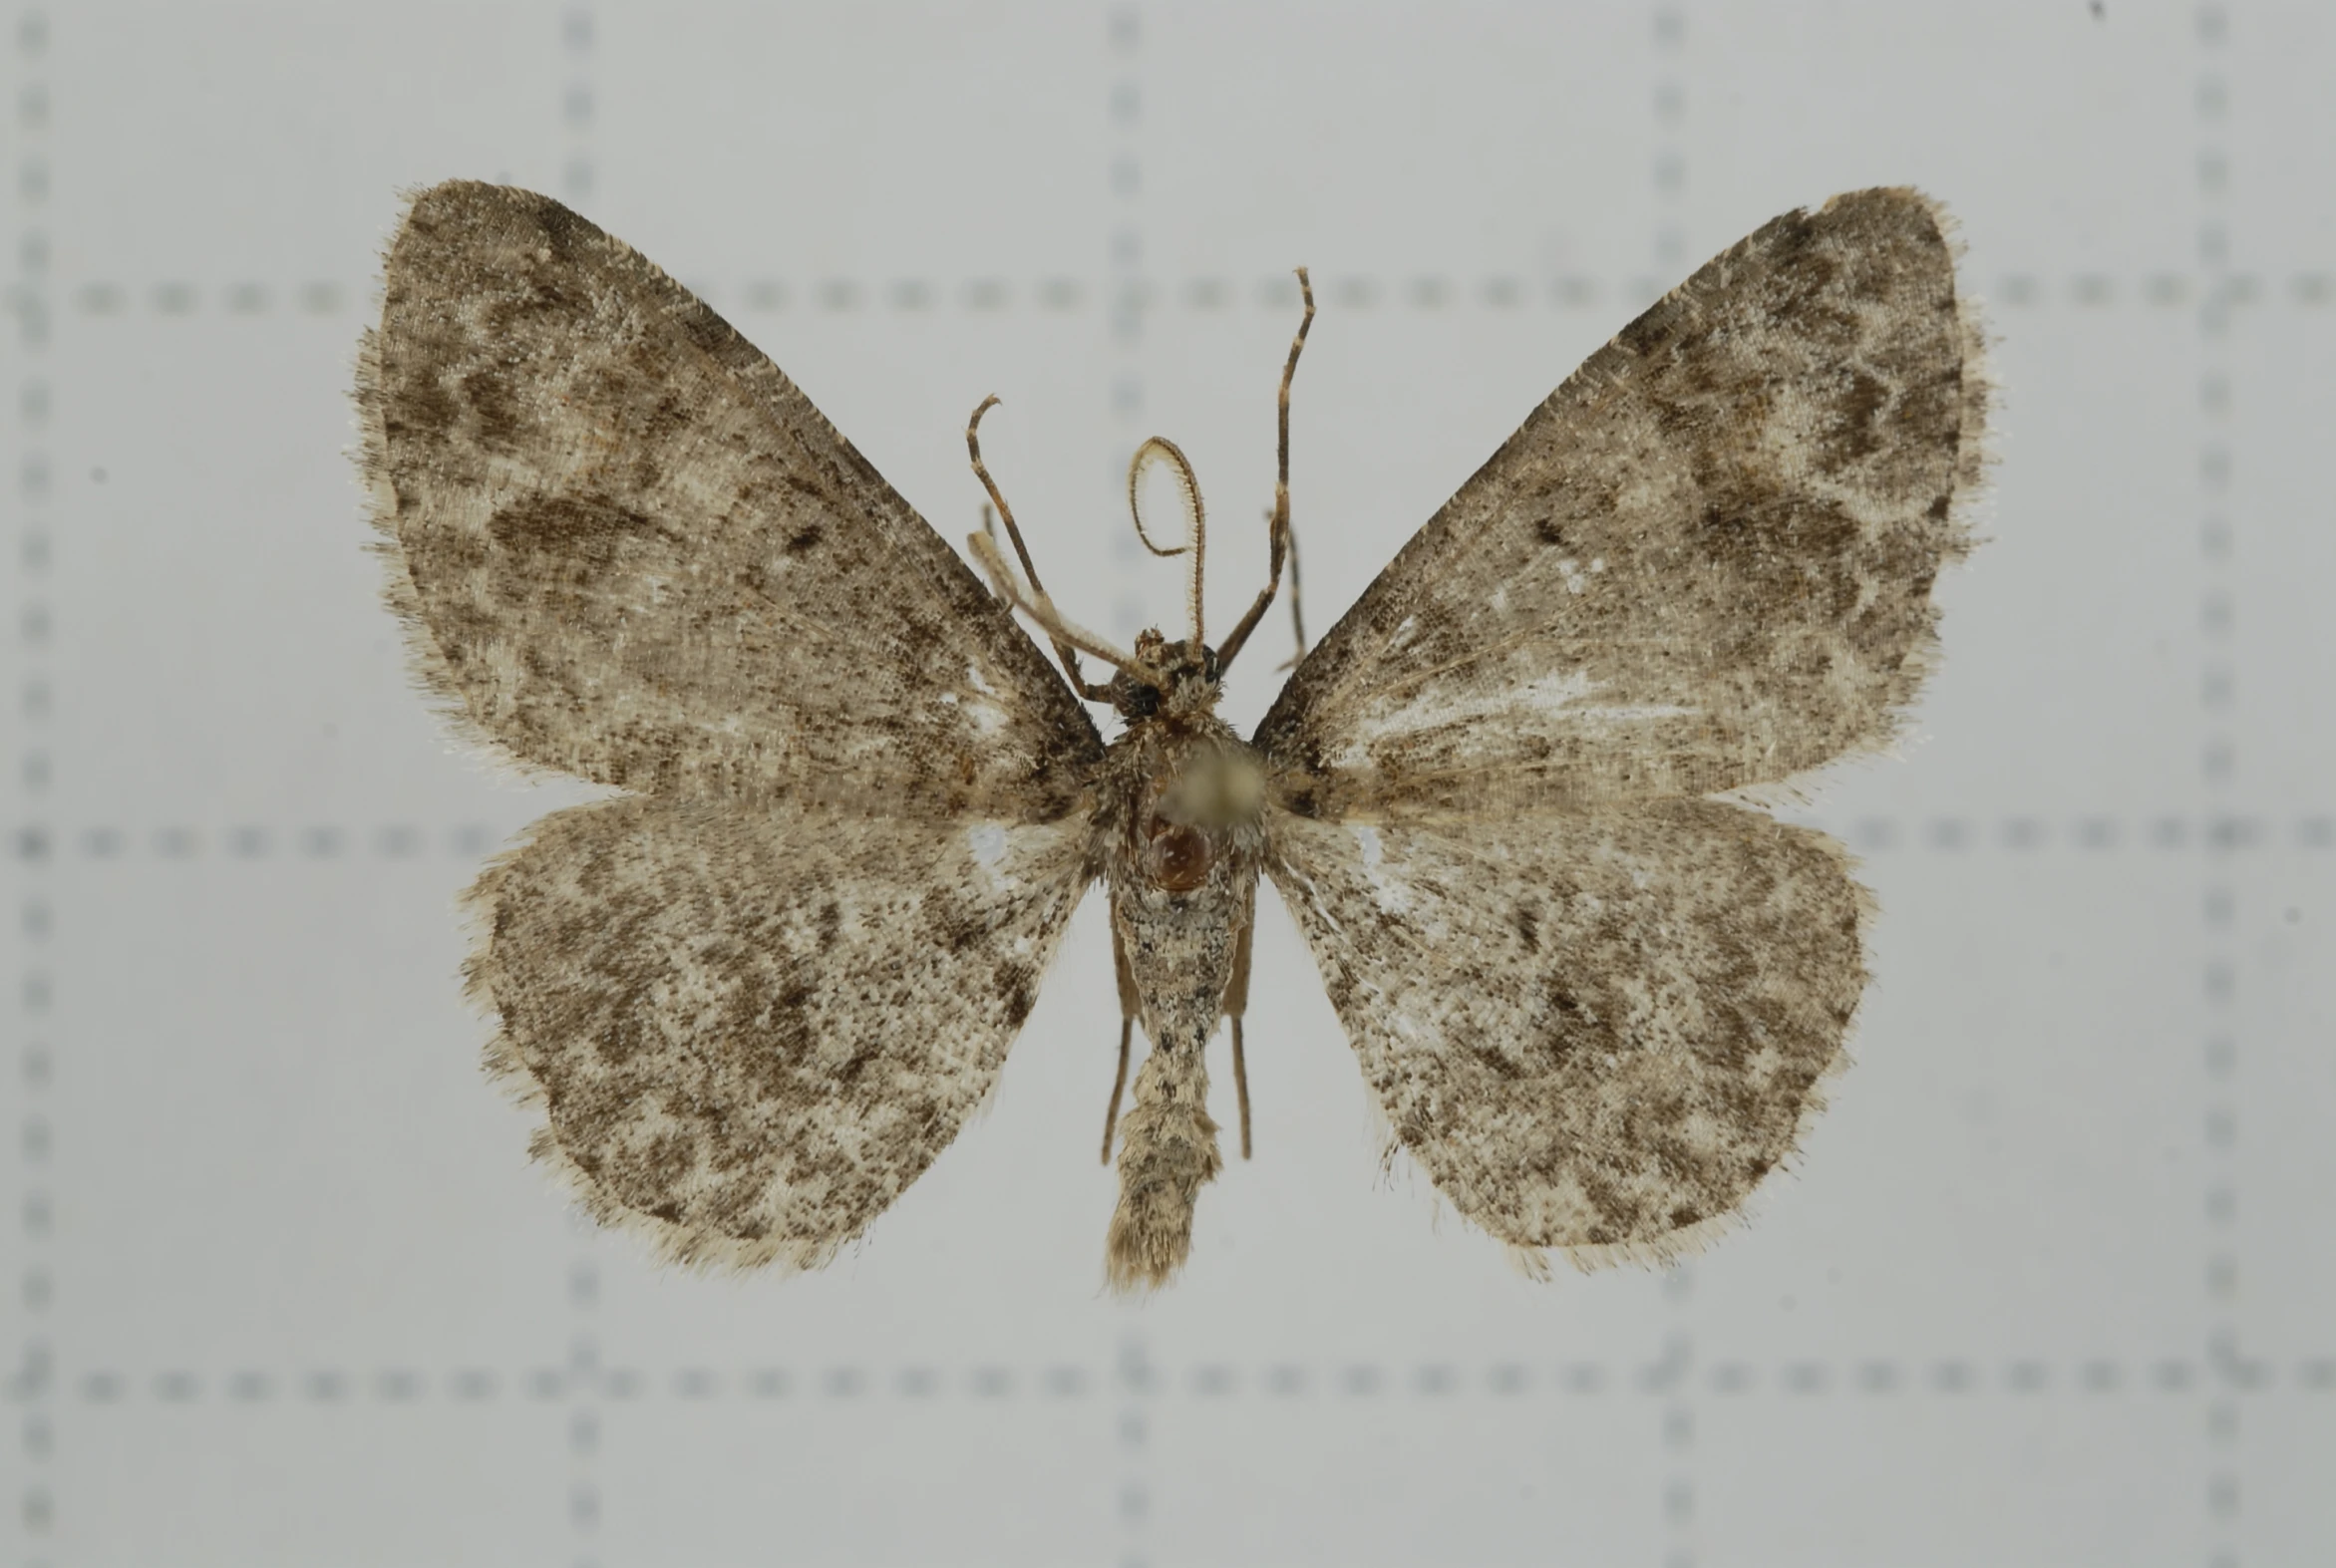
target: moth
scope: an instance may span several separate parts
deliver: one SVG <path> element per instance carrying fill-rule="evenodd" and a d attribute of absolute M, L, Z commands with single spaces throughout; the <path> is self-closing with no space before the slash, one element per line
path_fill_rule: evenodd
<path fill-rule="evenodd" d="M 1989 393 L 1943 210 L 1911 188 L 1863 189 L 1768 222 L 1647 310 L 1543 401 L 1304 657 L 1247 741 L 1214 710 L 1290 559 L 1288 401 L 1305 325 L 1283 369 L 1267 584 L 1216 645 L 1202 622 L 1203 513 L 1189 464 L 1156 438 L 1130 472 L 1166 463 L 1187 499 L 1184 544 L 1154 550 L 1188 557 L 1188 628 L 1116 647 L 1058 610 L 966 432 L 1018 558 L 974 534 L 985 584 L 761 352 L 628 246 L 542 194 L 459 180 L 420 193 L 388 250 L 380 325 L 363 340 L 356 394 L 378 544 L 420 678 L 465 736 L 512 761 L 621 791 L 545 817 L 477 880 L 470 993 L 500 1021 L 487 1062 L 542 1118 L 531 1143 L 599 1219 L 648 1233 L 665 1257 L 694 1265 L 824 1265 L 905 1192 L 989 1092 L 1074 909 L 1092 882 L 1107 886 L 1126 1066 L 1134 1025 L 1150 1042 L 1125 1119 L 1112 1093 L 1120 1192 L 1106 1253 L 1115 1288 L 1164 1285 L 1187 1258 L 1197 1197 L 1221 1166 L 1204 1047 L 1227 1019 L 1239 1076 L 1259 876 L 1272 881 L 1309 948 L 1391 1133 L 1460 1213 L 1540 1270 L 1550 1248 L 1583 1265 L 1671 1256 L 1709 1236 L 1795 1148 L 1859 1007 L 1866 900 L 1839 842 L 1759 808 L 1811 769 L 1885 744 L 1935 656 L 1933 577 L 1965 551 Z M 1084 703 L 1121 721 L 1107 744 Z"/>

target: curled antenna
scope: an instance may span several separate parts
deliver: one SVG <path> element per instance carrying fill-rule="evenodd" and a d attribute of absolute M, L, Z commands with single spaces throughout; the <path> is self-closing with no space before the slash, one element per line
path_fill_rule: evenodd
<path fill-rule="evenodd" d="M 1189 647 L 1196 652 L 1204 643 L 1202 599 L 1205 538 L 1204 508 L 1194 470 L 1178 447 L 1167 438 L 1154 436 L 1140 446 L 1131 461 L 1128 481 L 1129 504 L 1134 527 L 1141 541 L 1154 555 L 1166 558 L 1189 553 L 1191 558 L 1188 579 Z M 1145 526 L 1140 503 L 1140 483 L 1145 469 L 1156 461 L 1168 463 L 1174 470 L 1185 504 L 1187 527 L 1186 542 L 1174 548 L 1163 548 L 1154 542 Z"/>

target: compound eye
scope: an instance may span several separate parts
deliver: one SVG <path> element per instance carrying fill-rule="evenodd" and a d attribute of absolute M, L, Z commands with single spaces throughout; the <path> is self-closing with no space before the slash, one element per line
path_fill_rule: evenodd
<path fill-rule="evenodd" d="M 1152 882 L 1166 890 L 1178 893 L 1194 890 L 1205 881 L 1217 855 L 1209 834 L 1200 828 L 1155 819 L 1144 849 L 1145 869 Z"/>

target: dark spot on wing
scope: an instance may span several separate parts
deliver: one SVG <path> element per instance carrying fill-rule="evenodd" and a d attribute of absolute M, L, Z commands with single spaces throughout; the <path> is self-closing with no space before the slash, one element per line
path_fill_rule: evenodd
<path fill-rule="evenodd" d="M 798 978 L 772 994 L 753 986 L 740 987 L 718 1020 L 707 1030 L 721 1076 L 734 1078 L 752 1098 L 767 1103 L 787 1103 L 798 1095 L 815 1046 L 810 1009 L 818 991 Z"/>
<path fill-rule="evenodd" d="M 596 571 L 610 567 L 633 543 L 661 536 L 663 531 L 654 519 L 605 498 L 554 494 L 529 496 L 500 510 L 488 521 L 488 533 L 505 552 L 529 558 L 507 569 L 519 573 L 539 569 L 556 572 L 559 566 Z"/>
<path fill-rule="evenodd" d="M 400 363 L 393 372 L 385 372 L 385 386 L 393 389 L 383 398 L 382 411 L 384 435 L 393 440 L 412 437 L 434 442 L 441 441 L 456 423 L 458 406 L 455 398 L 431 373 Z M 385 349 L 385 354 L 397 351 L 403 346 L 393 340 Z"/>
<path fill-rule="evenodd" d="M 1589 1228 L 1588 1239 L 1592 1244 L 1608 1244 L 1626 1239 L 1632 1232 L 1636 1207 L 1610 1177 L 1592 1161 L 1567 1161 L 1558 1168 L 1573 1175 L 1592 1209 L 1598 1213 L 1601 1222 Z"/>
<path fill-rule="evenodd" d="M 1560 528 L 1552 517 L 1544 515 L 1534 522 L 1534 534 L 1544 546 L 1555 548 L 1564 548 L 1568 546 L 1568 542 Z"/>
<path fill-rule="evenodd" d="M 1858 521 L 1838 502 L 1791 487 L 1774 476 L 1743 470 L 1713 476 L 1692 544 L 1734 578 L 1779 606 L 1814 597 L 1829 615 L 1846 612 L 1858 597 Z M 1736 631 L 1747 640 L 1773 634 L 1758 618 L 1748 617 Z"/>
<path fill-rule="evenodd" d="M 1034 1002 L 1028 970 L 1020 966 L 1002 966 L 997 976 L 998 993 L 1003 1004 L 1009 1029 L 1018 1030 L 1031 1012 Z"/>
<path fill-rule="evenodd" d="M 1508 1082 L 1522 1077 L 1525 1070 L 1498 1048 L 1472 1044 L 1465 1047 L 1468 1055 L 1499 1078 Z"/>
<path fill-rule="evenodd" d="M 635 1159 L 610 1171 L 609 1187 L 629 1206 L 647 1211 L 651 1203 L 670 1201 L 669 1196 L 698 1165 L 697 1137 L 687 1132 L 667 1132 L 651 1138 Z"/>
<path fill-rule="evenodd" d="M 532 193 L 522 193 L 531 197 L 532 205 L 529 213 L 554 256 L 568 260 L 581 245 L 596 241 L 605 241 L 605 233 L 554 198 Z"/>
<path fill-rule="evenodd" d="M 784 553 L 791 557 L 799 557 L 818 545 L 825 536 L 825 529 L 819 523 L 812 523 L 788 538 L 782 546 Z"/>
<path fill-rule="evenodd" d="M 644 455 L 635 459 L 636 486 L 646 490 L 658 481 L 657 468 L 647 454 L 662 452 L 690 435 L 695 422 L 691 407 L 675 388 L 668 386 L 655 391 L 655 402 L 646 415 L 640 418 L 634 443 Z M 653 362 L 640 367 L 640 381 L 645 391 L 657 388 L 658 369 Z"/>
<path fill-rule="evenodd" d="M 1832 427 L 1820 449 L 1820 470 L 1832 473 L 1869 457 L 1884 446 L 1880 417 L 1890 398 L 1887 390 L 1879 380 L 1861 370 L 1853 369 L 1847 372 L 1848 385 L 1834 402 Z"/>
<path fill-rule="evenodd" d="M 477 371 L 461 378 L 456 385 L 469 410 L 473 434 L 480 445 L 499 452 L 515 452 L 522 422 L 512 390 L 501 371 Z"/>
<path fill-rule="evenodd" d="M 1755 232 L 1746 243 L 1748 247 L 1765 250 L 1771 265 L 1781 270 L 1803 266 L 1816 237 L 1816 225 L 1811 213 L 1804 209 L 1797 209 L 1774 219 Z"/>
<path fill-rule="evenodd" d="M 693 302 L 693 308 L 678 312 L 673 319 L 694 344 L 717 359 L 728 360 L 745 346 L 742 337 L 730 324 L 701 302 Z"/>
<path fill-rule="evenodd" d="M 735 1237 L 743 1236 L 762 1222 L 754 1212 L 766 1190 L 762 1183 L 750 1179 L 722 1185 L 701 1199 L 701 1207 L 709 1224 L 723 1233 Z"/>
<path fill-rule="evenodd" d="M 643 1009 L 638 999 L 630 997 L 617 1009 L 609 1027 L 594 1036 L 591 1043 L 600 1060 L 613 1068 L 620 1068 L 632 1060 L 646 1043 L 641 1018 Z"/>

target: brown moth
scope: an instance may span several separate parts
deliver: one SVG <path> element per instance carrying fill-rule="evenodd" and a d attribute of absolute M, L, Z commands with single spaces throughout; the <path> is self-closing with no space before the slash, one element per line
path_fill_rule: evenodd
<path fill-rule="evenodd" d="M 1964 550 L 1989 396 L 1942 209 L 1911 189 L 1866 189 L 1776 219 L 1696 272 L 1564 382 L 1409 543 L 1297 669 L 1248 742 L 1215 716 L 1222 681 L 1275 596 L 1289 551 L 1287 362 L 1268 584 L 1217 648 L 1201 625 L 1202 510 L 1181 453 L 1156 439 L 1131 470 L 1166 462 L 1189 504 L 1189 635 L 1116 649 L 1058 612 L 966 434 L 1021 565 L 976 534 L 988 588 L 766 357 L 666 274 L 553 199 L 460 181 L 421 193 L 387 255 L 383 312 L 358 369 L 363 470 L 419 674 L 469 737 L 516 761 L 624 791 L 547 817 L 478 880 L 472 994 L 501 1020 L 488 1063 L 542 1114 L 533 1144 L 600 1219 L 648 1231 L 665 1256 L 693 1264 L 821 1266 L 901 1196 L 986 1096 L 1085 887 L 1106 882 L 1123 1015 L 1151 1041 L 1124 1123 L 1107 1273 L 1118 1288 L 1165 1284 L 1186 1259 L 1196 1196 L 1220 1167 L 1203 1045 L 1229 1018 L 1238 1075 L 1257 878 L 1271 878 L 1309 946 L 1393 1134 L 1461 1213 L 1535 1266 L 1550 1247 L 1583 1264 L 1670 1256 L 1708 1236 L 1794 1148 L 1859 1006 L 1864 897 L 1839 843 L 1745 803 L 1828 761 L 1884 745 L 1935 654 L 1932 578 Z M 1107 746 L 1080 701 L 1109 702 L 1126 726 Z M 1048 636 L 1070 685 L 1015 622 L 1018 608 Z M 1089 684 L 1080 651 L 1116 672 Z"/>

